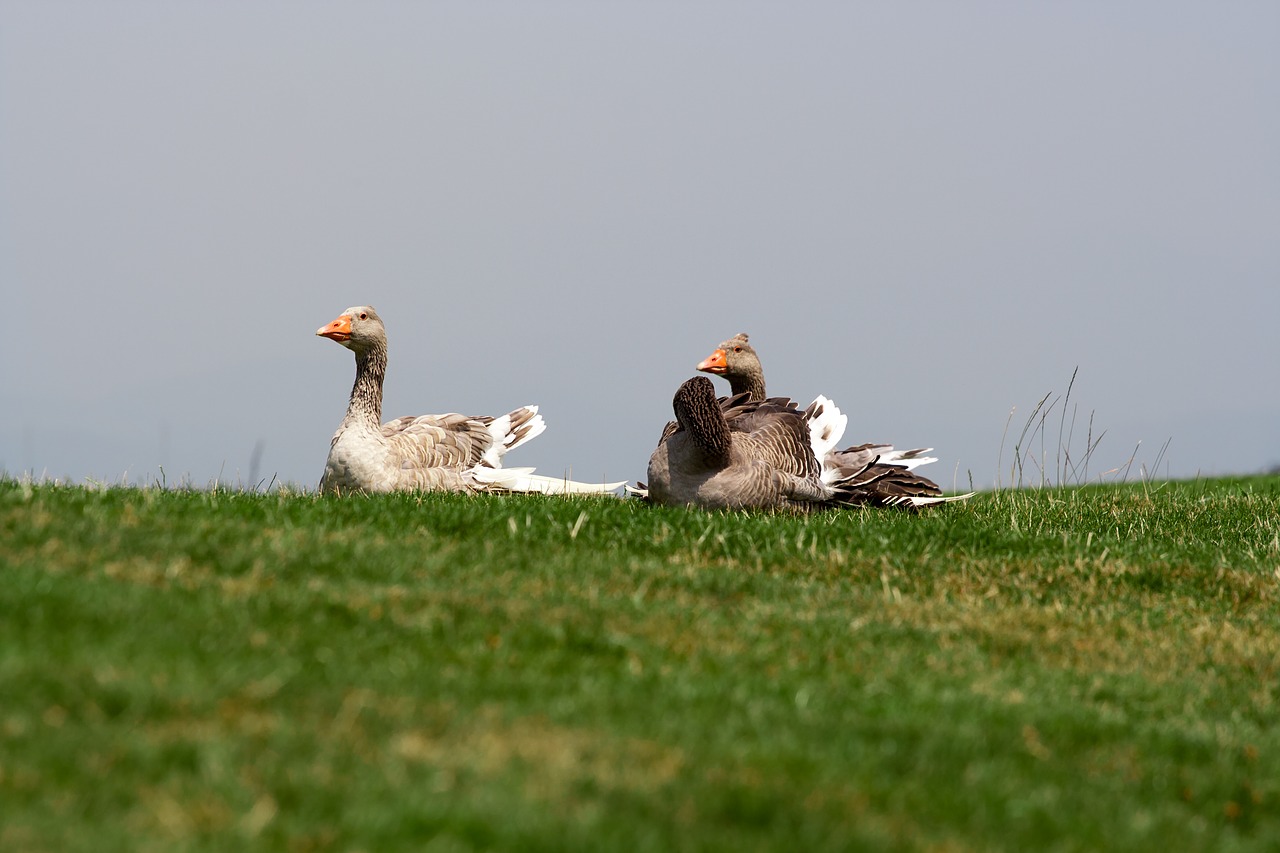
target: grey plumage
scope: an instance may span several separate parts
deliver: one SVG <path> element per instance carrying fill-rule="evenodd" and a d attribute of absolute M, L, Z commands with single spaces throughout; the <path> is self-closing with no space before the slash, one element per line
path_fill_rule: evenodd
<path fill-rule="evenodd" d="M 845 484 L 846 503 L 859 503 L 876 506 L 921 506 L 958 498 L 942 498 L 942 488 L 924 476 L 914 473 L 913 469 L 937 460 L 926 456 L 928 447 L 899 452 L 887 444 L 865 443 L 841 450 L 833 449 L 825 454 L 821 464 L 828 470 L 827 481 L 838 478 Z M 761 362 L 746 333 L 740 333 L 722 342 L 706 359 L 697 365 L 698 370 L 723 377 L 730 382 L 731 393 L 755 400 L 767 399 L 766 384 Z M 811 420 L 818 416 L 811 406 Z"/>
<path fill-rule="evenodd" d="M 673 399 L 676 427 L 667 431 L 652 455 L 648 467 L 648 499 L 665 505 L 689 505 L 712 509 L 775 508 L 806 510 L 849 504 L 850 486 L 866 474 L 863 469 L 845 472 L 832 483 L 823 482 L 821 465 L 812 450 L 808 416 L 786 397 L 752 401 L 745 394 L 717 400 L 711 382 L 706 377 L 694 377 L 683 383 Z"/>

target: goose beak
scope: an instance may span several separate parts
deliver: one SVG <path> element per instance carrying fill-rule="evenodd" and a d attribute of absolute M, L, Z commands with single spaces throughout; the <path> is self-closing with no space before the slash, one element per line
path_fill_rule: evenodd
<path fill-rule="evenodd" d="M 316 335 L 328 338 L 339 343 L 344 343 L 349 340 L 351 333 L 351 324 L 352 318 L 348 314 L 343 314 L 328 324 L 321 327 L 316 331 Z"/>
<path fill-rule="evenodd" d="M 727 370 L 727 356 L 725 350 L 721 348 L 716 350 L 709 356 L 698 364 L 696 369 L 700 371 L 716 374 L 724 374 Z"/>

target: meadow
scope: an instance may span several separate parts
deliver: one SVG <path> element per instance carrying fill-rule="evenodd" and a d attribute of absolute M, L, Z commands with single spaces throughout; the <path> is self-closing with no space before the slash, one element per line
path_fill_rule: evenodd
<path fill-rule="evenodd" d="M 431 495 L 324 498 L 305 492 L 76 487 L 0 480 L 0 843 L 3 851 L 156 850 L 1280 850 L 1280 477 L 993 491 L 928 512 L 846 511 L 809 516 L 688 511 L 614 499 Z"/>

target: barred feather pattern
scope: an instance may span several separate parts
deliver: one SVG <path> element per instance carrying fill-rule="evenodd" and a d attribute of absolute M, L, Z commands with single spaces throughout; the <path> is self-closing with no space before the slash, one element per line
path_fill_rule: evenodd
<path fill-rule="evenodd" d="M 743 395 L 717 401 L 710 381 L 702 376 L 685 381 L 673 399 L 677 427 L 668 429 L 651 457 L 648 469 L 648 499 L 659 504 L 697 506 L 709 509 L 775 508 L 812 509 L 837 496 L 837 491 L 820 480 L 821 466 L 812 451 L 806 417 L 789 399 L 750 401 Z"/>

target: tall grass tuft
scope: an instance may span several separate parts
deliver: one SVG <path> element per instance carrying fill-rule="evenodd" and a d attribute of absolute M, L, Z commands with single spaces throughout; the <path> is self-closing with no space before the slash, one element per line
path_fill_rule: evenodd
<path fill-rule="evenodd" d="M 1056 395 L 1050 390 L 1035 404 L 1023 425 L 1013 449 L 1013 457 L 1009 470 L 1010 488 L 1067 486 L 1109 481 L 1127 483 L 1141 446 L 1140 440 L 1125 462 L 1090 477 L 1089 465 L 1107 431 L 1100 431 L 1095 435 L 1095 412 L 1090 410 L 1087 422 L 1083 448 L 1078 453 L 1074 442 L 1080 408 L 1071 399 L 1079 368 L 1075 367 L 1064 395 Z M 1004 451 L 1015 412 L 1015 406 L 1010 411 L 1001 440 L 997 464 L 996 490 L 1004 488 Z M 1139 462 L 1139 479 L 1149 481 L 1158 470 L 1172 441 L 1171 436 L 1163 443 L 1150 467 Z M 1057 434 L 1050 445 L 1050 419 L 1056 409 L 1058 413 Z M 1054 459 L 1050 463 L 1051 446 Z"/>

